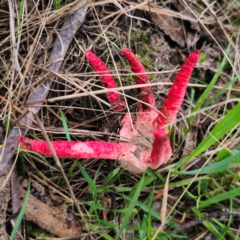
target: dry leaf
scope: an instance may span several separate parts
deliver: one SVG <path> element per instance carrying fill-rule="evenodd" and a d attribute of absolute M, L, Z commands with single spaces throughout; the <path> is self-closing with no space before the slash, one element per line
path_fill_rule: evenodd
<path fill-rule="evenodd" d="M 68 208 L 59 197 L 54 196 L 51 192 L 43 187 L 39 184 L 34 181 L 31 185 L 31 190 L 27 208 L 24 217 L 28 220 L 32 221 L 43 229 L 48 231 L 60 237 L 76 237 L 82 234 L 82 228 L 79 219 L 75 217 L 71 209 Z M 21 202 L 23 203 L 26 193 L 27 186 L 29 181 L 26 179 L 22 178 L 20 186 Z"/>
<path fill-rule="evenodd" d="M 154 13 L 151 12 L 152 21 L 153 21 L 156 26 L 157 26 L 167 35 L 175 42 L 177 43 L 182 47 L 186 46 L 185 45 L 185 40 L 182 28 L 182 24 L 176 19 L 170 16 L 165 16 L 167 15 L 162 16 L 158 14 Z"/>
<path fill-rule="evenodd" d="M 179 20 L 171 16 L 167 16 L 167 15 L 162 16 L 159 14 L 151 12 L 151 15 L 153 23 L 159 28 L 167 35 L 171 38 L 171 40 L 175 42 L 181 46 L 181 47 L 185 47 L 186 43 L 188 47 L 195 45 L 195 43 L 199 40 L 200 36 L 196 31 L 192 32 L 186 29 L 184 34 L 182 22 Z"/>

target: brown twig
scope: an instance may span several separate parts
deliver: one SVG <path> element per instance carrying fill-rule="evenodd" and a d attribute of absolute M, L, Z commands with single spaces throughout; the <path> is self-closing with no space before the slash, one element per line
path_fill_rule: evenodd
<path fill-rule="evenodd" d="M 227 209 L 222 210 L 224 211 L 219 211 L 211 213 L 201 218 L 199 218 L 195 220 L 193 220 L 185 224 L 180 227 L 176 228 L 173 232 L 173 234 L 176 234 L 184 230 L 192 227 L 202 223 L 203 222 L 212 218 L 215 218 L 223 216 L 240 216 L 240 212 L 235 211 L 231 211 Z"/>

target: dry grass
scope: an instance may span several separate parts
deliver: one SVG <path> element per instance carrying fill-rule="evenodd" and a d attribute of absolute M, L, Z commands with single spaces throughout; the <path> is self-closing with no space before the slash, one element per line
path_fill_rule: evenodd
<path fill-rule="evenodd" d="M 66 127 L 64 130 L 62 111 L 67 120 L 68 130 L 72 140 L 102 139 L 115 142 L 118 138 L 119 122 L 124 113 L 113 113 L 104 95 L 107 90 L 101 87 L 96 73 L 94 73 L 84 57 L 85 50 L 90 48 L 105 61 L 112 71 L 119 86 L 119 90 L 124 90 L 123 95 L 128 103 L 127 111 L 134 112 L 138 101 L 138 88 L 132 80 L 132 74 L 118 50 L 125 46 L 130 47 L 142 60 L 152 80 L 150 85 L 155 93 L 157 103 L 160 107 L 172 79 L 172 75 L 187 55 L 195 49 L 200 49 L 203 54 L 191 81 L 186 99 L 172 135 L 174 154 L 173 161 L 156 172 L 149 170 L 144 176 L 136 175 L 120 169 L 107 162 L 96 160 L 80 161 L 89 179 L 80 171 L 76 161 L 45 159 L 29 153 L 20 153 L 17 159 L 24 159 L 22 174 L 28 175 L 32 179 L 53 189 L 75 210 L 81 215 L 80 220 L 85 223 L 84 234 L 81 239 L 115 237 L 125 220 L 123 211 L 130 206 L 129 198 L 133 198 L 141 181 L 142 185 L 138 200 L 153 210 L 152 215 L 138 203 L 134 207 L 134 213 L 131 217 L 131 225 L 140 228 L 122 233 L 121 239 L 139 238 L 144 239 L 167 239 L 166 234 L 157 236 L 156 230 L 170 220 L 176 229 L 173 219 L 181 217 L 185 214 L 187 219 L 195 219 L 210 211 L 215 211 L 224 207 L 233 210 L 239 210 L 239 201 L 233 198 L 211 205 L 200 214 L 200 210 L 195 208 L 200 201 L 208 199 L 221 191 L 221 185 L 225 191 L 239 186 L 238 169 L 221 172 L 216 176 L 212 174 L 197 175 L 192 179 L 191 175 L 179 176 L 176 166 L 166 182 L 168 172 L 183 155 L 189 155 L 207 136 L 214 127 L 239 101 L 239 20 L 240 4 L 236 1 L 206 1 L 173 1 L 131 1 L 94 1 L 88 4 L 89 8 L 85 22 L 75 35 L 62 62 L 59 72 L 53 74 L 46 68 L 57 59 L 48 60 L 53 46 L 64 20 L 81 7 L 81 1 L 68 1 L 61 3 L 60 9 L 55 9 L 52 1 L 12 1 L 12 8 L 9 8 L 9 2 L 1 0 L 0 29 L 1 122 L 6 134 L 14 128 L 22 128 L 18 122 L 26 115 L 23 110 L 37 102 L 41 109 L 31 125 L 23 126 L 29 130 L 29 135 L 43 139 L 45 134 L 50 139 L 66 139 Z M 234 221 L 229 219 L 215 225 L 208 223 L 182 234 L 187 239 L 197 239 L 212 234 L 216 237 L 221 233 L 228 239 L 239 236 L 239 229 L 230 230 L 239 226 L 239 220 Z M 239 130 L 234 126 L 225 136 L 197 157 L 197 169 L 202 167 L 201 159 L 215 160 L 223 149 L 233 152 L 239 148 Z M 181 48 L 164 30 L 153 24 L 151 18 L 155 13 L 164 20 L 171 16 L 177 19 L 181 26 L 178 30 L 184 34 L 179 37 L 187 44 Z M 194 111 L 195 106 L 215 74 L 219 71 L 221 59 L 225 56 L 228 61 L 203 105 Z M 49 81 L 53 83 L 45 101 L 33 101 L 27 104 L 27 99 L 36 87 Z M 161 205 L 163 189 L 169 193 L 160 212 L 166 214 L 166 220 L 160 224 L 154 214 L 160 211 L 160 207 L 152 206 L 150 200 Z M 121 212 L 111 212 L 106 218 L 106 212 L 100 207 L 103 200 L 113 203 L 112 209 L 124 210 Z M 189 125 L 196 127 L 193 137 L 189 140 L 186 128 L 191 129 Z M 185 138 L 192 142 L 192 148 L 184 147 Z M 209 104 L 205 104 L 222 90 L 224 92 Z M 115 227 L 108 225 L 107 221 L 113 221 Z M 169 181 L 169 189 L 163 185 Z M 234 78 L 232 84 L 225 87 Z M 231 50 L 226 53 L 228 46 Z M 92 189 L 91 182 L 96 188 Z M 221 230 L 228 226 L 228 230 Z M 44 126 L 41 130 L 40 123 Z"/>

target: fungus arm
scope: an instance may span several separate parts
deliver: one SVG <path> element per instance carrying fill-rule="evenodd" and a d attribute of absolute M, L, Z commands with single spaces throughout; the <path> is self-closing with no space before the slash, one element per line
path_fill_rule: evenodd
<path fill-rule="evenodd" d="M 117 88 L 117 86 L 114 79 L 113 78 L 110 71 L 109 71 L 107 67 L 102 60 L 89 50 L 89 51 L 86 52 L 85 55 L 89 62 L 97 73 L 100 75 L 100 79 L 103 87 L 109 88 L 109 89 L 113 88 Z M 115 111 L 120 110 L 122 110 L 126 105 L 125 101 L 121 100 L 121 94 L 120 96 L 119 92 L 112 92 L 110 91 L 106 93 L 108 100 L 113 107 Z"/>
<path fill-rule="evenodd" d="M 172 149 L 169 137 L 168 136 L 163 129 L 160 128 L 154 131 L 153 132 L 154 138 L 151 155 L 149 160 L 149 167 L 152 167 L 150 168 L 155 169 L 164 164 L 169 160 L 172 155 Z"/>
<path fill-rule="evenodd" d="M 117 160 L 121 155 L 121 157 L 125 154 L 132 150 L 134 151 L 134 145 L 126 143 L 113 143 L 97 141 L 90 141 L 86 142 L 76 141 L 65 141 L 57 140 L 52 142 L 51 142 L 55 150 L 58 157 L 75 158 L 83 159 L 88 158 L 97 158 L 112 159 Z M 20 145 L 26 149 L 33 151 L 46 156 L 52 156 L 52 153 L 46 141 L 36 140 L 30 139 L 20 135 L 19 141 Z"/>
<path fill-rule="evenodd" d="M 157 120 L 159 127 L 165 126 L 168 122 L 168 121 L 173 122 L 175 121 L 177 114 L 183 102 L 185 93 L 186 91 L 187 85 L 193 70 L 199 58 L 200 52 L 196 51 L 189 55 L 189 56 L 185 62 L 182 66 L 179 72 L 176 76 L 174 80 L 173 84 L 164 102 L 164 104 L 161 110 Z"/>
<path fill-rule="evenodd" d="M 150 151 L 146 149 L 142 149 L 135 145 L 128 143 L 112 143 L 96 141 L 81 142 L 81 141 L 72 142 L 66 141 L 58 141 L 60 140 L 51 142 L 56 153 L 58 157 L 85 159 L 99 158 L 102 159 L 117 160 L 121 161 L 122 166 L 137 173 L 143 172 L 148 166 L 146 160 L 150 155 Z M 52 156 L 52 153 L 46 141 L 33 140 L 20 135 L 19 140 L 20 146 L 28 150 L 47 156 Z"/>
<path fill-rule="evenodd" d="M 121 50 L 123 51 L 122 52 L 128 61 L 131 67 L 131 69 L 134 73 L 138 73 L 139 74 L 135 76 L 135 79 L 137 84 L 141 84 L 150 83 L 148 76 L 145 69 L 140 61 L 133 53 L 130 49 L 125 48 Z M 140 96 L 141 100 L 155 107 L 155 104 L 154 97 L 153 93 L 149 87 L 144 87 L 140 88 L 141 92 Z M 146 107 L 143 108 L 143 110 L 148 111 L 152 109 L 152 108 L 146 106 Z"/>

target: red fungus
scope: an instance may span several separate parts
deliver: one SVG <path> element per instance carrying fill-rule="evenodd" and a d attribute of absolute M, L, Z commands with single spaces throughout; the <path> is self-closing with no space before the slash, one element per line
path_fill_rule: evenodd
<path fill-rule="evenodd" d="M 159 116 L 157 120 L 159 125 L 162 126 L 166 125 L 168 121 L 173 122 L 175 121 L 177 114 L 183 102 L 184 96 L 186 91 L 187 85 L 193 70 L 198 60 L 200 52 L 199 51 L 195 51 L 187 58 L 185 62 L 182 66 L 179 72 L 175 77 L 172 87 L 170 89 L 166 99 L 165 98 L 164 104 L 160 112 Z"/>
<path fill-rule="evenodd" d="M 89 62 L 97 73 L 100 75 L 100 79 L 103 87 L 109 88 L 109 89 L 113 88 L 117 88 L 117 86 L 110 72 L 107 67 L 102 60 L 89 50 L 85 53 L 85 55 Z M 114 110 L 121 110 L 124 108 L 125 104 L 126 103 L 122 100 L 121 99 L 121 95 L 117 92 L 112 92 L 110 91 L 106 93 L 108 100 L 113 107 Z"/>
<path fill-rule="evenodd" d="M 133 53 L 130 49 L 125 48 L 121 50 L 123 51 L 122 52 L 128 61 L 130 65 L 132 70 L 134 73 L 138 73 L 139 74 L 135 76 L 136 83 L 138 84 L 142 84 L 149 83 L 150 81 L 145 69 L 140 61 Z M 141 100 L 155 107 L 154 95 L 149 87 L 143 87 L 139 89 L 141 90 L 141 92 L 140 97 L 141 95 Z M 150 110 L 150 108 L 148 107 L 143 108 L 146 110 Z"/>
<path fill-rule="evenodd" d="M 120 131 L 120 142 L 116 143 L 111 143 L 100 141 L 77 142 L 59 141 L 53 141 L 52 144 L 56 152 L 59 157 L 76 158 L 86 159 L 89 158 L 99 158 L 116 160 L 120 160 L 121 165 L 131 171 L 138 172 L 142 172 L 148 167 L 155 169 L 169 160 L 172 154 L 172 150 L 166 126 L 168 121 L 173 122 L 183 101 L 187 85 L 192 71 L 198 60 L 199 54 L 199 50 L 191 54 L 183 65 L 180 71 L 176 76 L 172 86 L 164 103 L 164 105 L 159 114 L 155 109 L 155 104 L 153 94 L 148 86 L 140 89 L 143 97 L 140 99 L 153 107 L 143 107 L 143 104 L 139 104 L 138 112 L 132 127 L 131 122 L 131 117 L 128 113 L 123 118 L 122 123 L 123 127 Z M 97 73 L 99 73 L 103 85 L 110 89 L 117 87 L 109 71 L 103 62 L 91 52 L 87 51 L 85 55 Z M 149 83 L 149 80 L 141 63 L 129 49 L 121 50 L 129 62 L 133 71 L 138 74 L 135 77 L 137 84 Z M 32 140 L 22 136 L 19 139 L 20 145 L 25 148 L 50 157 L 52 154 L 46 141 Z M 117 92 L 110 92 L 106 94 L 110 103 L 115 106 L 114 110 L 121 110 L 126 103 L 120 99 L 120 94 Z"/>

